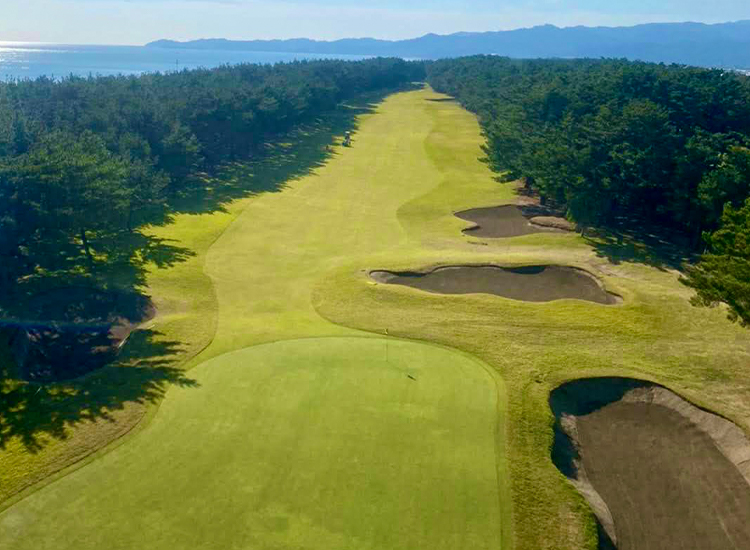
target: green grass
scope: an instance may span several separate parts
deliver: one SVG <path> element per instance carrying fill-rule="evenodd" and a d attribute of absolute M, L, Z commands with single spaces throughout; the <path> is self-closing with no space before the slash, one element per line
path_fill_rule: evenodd
<path fill-rule="evenodd" d="M 550 390 L 566 380 L 587 376 L 622 375 L 654 380 L 750 429 L 750 332 L 728 323 L 722 310 L 693 309 L 676 273 L 628 261 L 613 265 L 576 234 L 538 234 L 507 240 L 483 240 L 463 235 L 455 211 L 513 201 L 513 186 L 498 184 L 480 157 L 482 140 L 476 120 L 453 103 L 425 101 L 438 96 L 426 90 L 391 96 L 370 114 L 361 115 L 353 149 L 340 149 L 310 174 L 289 178 L 282 191 L 230 202 L 225 213 L 185 215 L 157 233 L 197 252 L 188 262 L 153 274 L 148 281 L 162 313 L 151 330 L 194 351 L 209 345 L 186 365 L 200 387 L 172 388 L 150 424 L 115 450 L 29 496 L 0 515 L 0 546 L 9 548 L 78 546 L 127 548 L 166 545 L 171 535 L 175 547 L 258 548 L 496 548 L 576 550 L 595 547 L 595 527 L 588 507 L 550 462 L 553 418 L 547 402 Z M 588 269 L 625 300 L 620 306 L 604 306 L 571 300 L 534 304 L 481 295 L 439 296 L 404 287 L 374 284 L 367 276 L 368 269 L 409 270 L 454 263 L 563 264 Z M 383 334 L 387 328 L 396 354 L 385 363 Z M 30 454 L 1 452 L 0 460 L 13 456 L 22 471 Z M 79 426 L 71 434 L 100 434 Z"/>
<path fill-rule="evenodd" d="M 346 130 L 357 128 L 357 115 L 368 112 L 382 97 L 371 94 L 328 114 L 291 134 L 288 142 L 269 144 L 268 156 L 257 161 L 226 165 L 215 178 L 205 178 L 204 186 L 181 200 L 168 224 L 146 228 L 147 238 L 159 246 L 148 250 L 137 265 L 116 265 L 100 275 L 116 286 L 131 284 L 134 270 L 147 279 L 146 292 L 153 296 L 159 317 L 129 339 L 120 363 L 71 382 L 42 386 L 24 383 L 16 379 L 12 363 L 0 349 L 0 510 L 32 490 L 35 484 L 47 482 L 60 472 L 83 465 L 95 454 L 110 444 L 119 445 L 151 416 L 170 384 L 190 384 L 183 371 L 197 363 L 189 362 L 213 340 L 218 320 L 218 305 L 212 281 L 204 271 L 208 249 L 247 206 L 263 193 L 271 195 L 322 166 L 331 155 L 326 148 Z M 188 251 L 181 262 L 173 263 L 161 254 L 165 248 Z M 60 285 L 71 284 L 69 274 L 61 277 Z"/>
<path fill-rule="evenodd" d="M 427 152 L 441 172 L 441 185 L 399 209 L 399 218 L 413 240 L 423 245 L 417 250 L 355 258 L 319 279 L 314 296 L 318 312 L 340 325 L 377 333 L 384 325 L 392 335 L 411 340 L 435 342 L 471 353 L 493 367 L 504 380 L 508 393 L 506 436 L 513 515 L 513 547 L 524 549 L 579 549 L 596 547 L 595 523 L 587 506 L 552 464 L 550 456 L 554 420 L 547 403 L 550 391 L 565 381 L 582 377 L 625 376 L 657 381 L 702 406 L 731 418 L 747 431 L 750 425 L 750 332 L 727 321 L 724 309 L 697 309 L 689 306 L 690 291 L 678 282 L 678 273 L 632 261 L 612 265 L 593 240 L 585 240 L 574 234 L 537 234 L 511 239 L 479 239 L 461 235 L 451 212 L 470 206 L 489 206 L 507 202 L 509 186 L 501 187 L 491 199 L 485 193 L 485 167 L 476 160 L 476 141 L 453 139 L 455 123 L 438 115 L 433 137 L 427 143 Z M 366 274 L 370 269 L 413 270 L 439 265 L 491 263 L 506 265 L 558 264 L 583 267 L 601 278 L 610 290 L 624 297 L 623 305 L 605 306 L 570 300 L 537 305 L 484 295 L 442 296 L 394 285 L 373 285 Z"/>
<path fill-rule="evenodd" d="M 260 345 L 220 356 L 191 371 L 200 387 L 172 390 L 151 425 L 137 438 L 16 505 L 0 518 L 0 548 L 26 549 L 175 548 L 305 548 L 325 550 L 416 548 L 500 548 L 497 450 L 498 400 L 497 379 L 474 359 L 436 346 L 373 338 L 321 338 Z"/>
<path fill-rule="evenodd" d="M 286 180 L 281 193 L 267 193 L 229 203 L 223 212 L 178 215 L 172 225 L 153 229 L 153 234 L 196 252 L 184 263 L 151 274 L 148 282 L 160 314 L 148 330 L 155 341 L 174 340 L 193 350 L 210 341 L 210 345 L 186 366 L 201 365 L 188 374 L 200 384 L 207 368 L 231 369 L 231 351 L 269 342 L 312 337 L 350 337 L 361 333 L 329 322 L 317 313 L 311 299 L 315 283 L 333 268 L 350 261 L 355 254 L 382 253 L 396 249 L 407 255 L 420 249 L 399 221 L 398 209 L 445 184 L 443 174 L 425 152 L 431 141 L 442 138 L 435 128 L 442 115 L 450 122 L 456 143 L 467 140 L 478 152 L 476 120 L 455 106 L 424 101 L 433 94 L 428 91 L 391 96 L 371 114 L 361 115 L 353 149 L 336 149 L 331 160 L 306 176 Z M 394 343 L 396 353 L 418 373 L 435 368 L 435 393 L 382 397 L 392 388 L 373 377 L 364 387 L 349 385 L 326 395 L 323 411 L 313 404 L 321 399 L 313 386 L 294 420 L 296 433 L 317 433 L 316 421 L 346 432 L 346 440 L 330 443 L 342 466 L 330 472 L 330 454 L 320 458 L 320 472 L 304 470 L 314 466 L 313 457 L 287 457 L 291 462 L 277 471 L 282 480 L 296 467 L 303 479 L 282 496 L 270 485 L 259 498 L 298 502 L 297 508 L 266 511 L 260 504 L 252 537 L 245 528 L 233 530 L 222 524 L 206 531 L 224 548 L 267 539 L 260 547 L 292 547 L 303 538 L 309 545 L 320 538 L 320 546 L 392 548 L 401 540 L 410 548 L 498 547 L 501 533 L 508 537 L 511 519 L 501 421 L 504 404 L 501 381 L 485 365 L 431 346 Z M 177 396 L 184 396 L 186 423 L 203 416 L 208 424 L 214 409 L 199 415 L 187 404 L 203 395 L 215 405 L 225 401 L 229 412 L 243 406 L 229 394 L 231 384 L 253 385 L 252 378 L 241 380 L 234 374 L 212 387 L 172 389 L 151 423 L 115 450 L 25 498 L 0 517 L 9 536 L 22 510 L 71 508 L 103 492 L 101 471 L 121 471 L 105 465 L 142 444 L 162 448 L 165 435 L 159 431 Z M 90 503 L 64 519 L 54 512 L 54 522 L 25 521 L 11 547 L 26 544 L 36 547 L 89 537 L 100 528 L 80 524 L 81 510 L 98 510 L 100 506 Z M 383 365 L 383 341 L 348 340 L 324 340 L 346 343 L 347 353 L 340 349 L 318 360 L 330 366 L 345 359 L 366 372 Z M 229 430 L 224 437 L 224 446 L 210 445 L 202 459 L 220 468 L 235 455 L 239 476 L 267 476 L 247 452 L 226 450 L 239 444 Z M 138 530 L 134 509 L 143 507 L 131 501 L 100 510 L 99 519 L 118 516 L 122 529 Z M 356 487 L 366 470 L 370 493 L 356 490 L 343 505 L 338 492 L 320 496 L 310 486 Z M 156 471 L 117 485 L 139 487 L 138 499 L 149 501 L 148 489 L 165 475 Z M 370 416 L 352 425 L 351 418 L 336 411 L 350 398 L 369 410 Z M 284 437 L 266 448 L 271 465 L 288 451 L 289 439 Z M 478 184 L 488 198 L 498 188 L 480 164 Z M 203 449 L 207 441 L 192 431 L 180 431 L 190 449 Z M 291 533 L 274 540 L 275 524 L 287 514 Z M 283 432 L 292 420 L 282 416 L 268 421 L 267 430 Z M 180 471 L 198 458 L 189 449 L 177 452 Z M 302 340 L 302 356 L 314 357 L 320 340 Z M 164 510 L 175 517 L 183 513 L 184 499 L 174 499 Z M 5 454 L 27 468 L 36 456 L 18 452 Z M 102 431 L 79 425 L 70 436 L 96 437 Z M 154 454 L 143 451 L 139 468 L 153 470 Z M 194 485 L 199 502 L 213 502 L 213 495 Z M 252 504 L 254 497 L 228 499 L 235 508 Z M 67 505 L 49 503 L 68 494 L 77 496 Z M 254 436 L 250 429 L 248 441 L 268 440 L 267 431 Z M 462 383 L 476 386 L 471 397 L 463 396 Z M 472 440 L 461 450 L 456 441 L 471 434 Z M 170 477 L 157 493 L 166 493 L 175 481 Z M 80 493 L 65 485 L 81 478 Z M 107 544 L 121 537 L 104 529 Z M 268 533 L 262 532 L 264 514 L 270 514 Z M 184 470 L 186 483 L 195 484 L 196 476 Z M 402 407 L 408 414 L 385 419 Z M 445 216 L 458 229 L 461 225 L 447 211 Z M 427 400 L 414 409 L 411 398 Z M 279 359 L 275 371 L 290 367 Z M 238 166 L 235 178 L 247 177 Z M 369 465 L 363 470 L 352 470 L 359 463 Z M 467 380 L 458 382 L 458 367 Z M 106 540 L 93 538 L 98 548 Z M 49 444 L 39 455 L 48 457 Z M 111 425 L 123 426 L 118 417 Z M 242 375 L 254 376 L 249 368 Z"/>

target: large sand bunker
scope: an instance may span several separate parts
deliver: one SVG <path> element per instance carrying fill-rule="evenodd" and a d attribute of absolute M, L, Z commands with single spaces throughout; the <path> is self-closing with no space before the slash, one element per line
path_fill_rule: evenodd
<path fill-rule="evenodd" d="M 607 292 L 592 275 L 581 269 L 559 266 L 535 266 L 514 268 L 494 266 L 451 266 L 437 268 L 426 273 L 414 272 L 397 273 L 386 271 L 374 271 L 370 274 L 373 279 L 381 283 L 403 285 L 434 293 L 447 294 L 466 294 L 479 293 L 492 294 L 517 300 L 536 302 L 547 302 L 562 299 L 576 299 L 589 301 L 601 304 L 613 304 L 617 302 L 617 297 Z"/>
<path fill-rule="evenodd" d="M 115 358 L 126 339 L 142 323 L 154 317 L 156 310 L 148 298 L 132 292 L 106 290 L 84 287 L 63 287 L 40 293 L 26 302 L 24 314 L 7 317 L 0 322 L 0 327 L 10 331 L 12 352 L 22 377 L 28 380 L 44 382 L 75 378 L 105 365 Z"/>
<path fill-rule="evenodd" d="M 514 205 L 504 205 L 495 207 L 477 208 L 455 213 L 461 219 L 474 223 L 474 226 L 464 230 L 465 234 L 483 238 L 507 238 L 537 233 L 562 232 L 572 230 L 573 226 L 563 219 L 551 216 L 545 209 L 529 207 L 524 208 Z"/>
<path fill-rule="evenodd" d="M 600 523 L 600 548 L 624 550 L 672 550 L 676 548 L 711 550 L 750 549 L 750 447 L 750 442 L 739 428 L 727 420 L 698 408 L 663 387 L 630 379 L 608 378 L 576 381 L 564 385 L 552 392 L 549 402 L 557 418 L 553 461 L 590 503 Z"/>

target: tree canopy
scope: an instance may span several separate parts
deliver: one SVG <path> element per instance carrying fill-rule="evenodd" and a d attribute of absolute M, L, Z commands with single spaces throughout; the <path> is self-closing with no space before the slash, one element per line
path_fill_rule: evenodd
<path fill-rule="evenodd" d="M 512 60 L 492 55 L 433 62 L 427 68 L 429 82 L 438 90 L 456 97 L 466 108 L 478 114 L 487 139 L 486 150 L 488 161 L 497 171 L 506 172 L 509 179 L 523 178 L 543 197 L 564 207 L 572 219 L 583 225 L 621 223 L 635 227 L 645 224 L 683 231 L 697 245 L 703 232 L 715 229 L 726 203 L 739 207 L 748 195 L 748 180 L 742 176 L 744 152 L 750 144 L 750 78 L 724 71 L 613 60 Z"/>
<path fill-rule="evenodd" d="M 398 86 L 423 78 L 423 66 L 398 59 L 375 59 L 357 62 L 331 61 L 298 62 L 286 64 L 225 66 L 215 69 L 135 76 L 48 79 L 0 83 L 0 253 L 3 259 L 0 282 L 5 288 L 26 275 L 52 272 L 70 265 L 70 258 L 79 254 L 89 266 L 119 242 L 132 244 L 135 240 L 127 234 L 152 221 L 185 192 L 202 183 L 197 172 L 208 172 L 229 160 L 262 158 L 269 144 L 303 124 L 316 120 L 344 101 L 372 91 Z"/>
<path fill-rule="evenodd" d="M 698 291 L 692 302 L 697 305 L 713 307 L 720 303 L 726 304 L 729 309 L 729 318 L 733 321 L 738 321 L 744 326 L 750 326 L 750 198 L 742 208 L 735 209 L 729 203 L 723 212 L 720 229 L 705 236 L 710 251 L 702 256 L 701 261 L 696 265 L 688 268 L 683 282 Z"/>
<path fill-rule="evenodd" d="M 521 178 L 545 200 L 560 206 L 579 226 L 605 226 L 630 229 L 667 229 L 666 234 L 681 233 L 696 252 L 709 247 L 699 264 L 688 269 L 684 282 L 697 290 L 696 305 L 728 304 L 731 318 L 750 324 L 750 202 L 750 78 L 733 72 L 615 60 L 513 60 L 492 55 L 438 61 L 427 65 L 427 79 L 436 90 L 452 95 L 478 116 L 486 138 L 485 150 L 489 164 L 509 180 Z"/>

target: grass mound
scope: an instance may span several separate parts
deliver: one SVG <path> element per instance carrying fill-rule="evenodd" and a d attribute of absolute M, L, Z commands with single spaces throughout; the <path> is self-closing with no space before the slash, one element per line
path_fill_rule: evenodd
<path fill-rule="evenodd" d="M 529 302 L 548 302 L 563 299 L 575 299 L 610 305 L 617 303 L 617 298 L 605 290 L 592 275 L 580 269 L 552 265 L 511 268 L 496 266 L 452 266 L 440 267 L 426 273 L 414 272 L 404 272 L 372 271 L 371 276 L 380 283 L 403 285 L 434 293 L 447 294 L 463 294 L 484 293 Z"/>

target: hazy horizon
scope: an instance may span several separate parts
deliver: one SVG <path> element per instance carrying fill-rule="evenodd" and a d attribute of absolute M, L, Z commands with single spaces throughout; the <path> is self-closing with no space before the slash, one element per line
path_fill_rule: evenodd
<path fill-rule="evenodd" d="M 454 0 L 414 0 L 407 5 L 397 0 L 381 0 L 375 8 L 371 3 L 335 0 L 297 0 L 285 2 L 266 0 L 4 0 L 3 17 L 0 21 L 0 43 L 14 42 L 59 44 L 140 45 L 163 38 L 182 41 L 204 38 L 224 38 L 236 40 L 307 38 L 319 40 L 366 37 L 395 40 L 419 37 L 429 33 L 444 34 L 506 30 L 551 24 L 562 27 L 577 26 L 628 26 L 646 23 L 695 22 L 708 24 L 750 19 L 750 4 L 744 0 L 718 0 L 710 4 L 696 0 L 666 0 L 656 5 L 645 0 L 634 0 L 626 6 L 614 5 L 601 6 L 596 0 L 523 0 L 512 2 L 477 0 L 470 4 Z"/>

